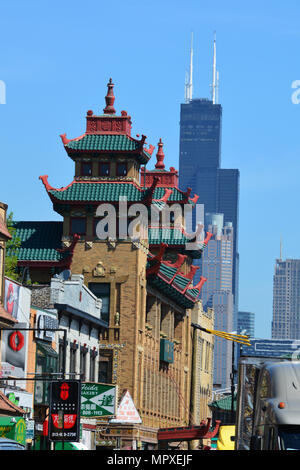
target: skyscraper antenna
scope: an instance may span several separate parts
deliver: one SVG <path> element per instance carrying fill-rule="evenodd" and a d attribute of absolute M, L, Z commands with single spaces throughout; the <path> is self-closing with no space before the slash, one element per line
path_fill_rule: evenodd
<path fill-rule="evenodd" d="M 188 79 L 186 80 L 185 89 L 185 102 L 187 103 L 192 100 L 193 94 L 193 31 L 191 34 L 191 39 L 190 58 L 190 63 Z"/>
<path fill-rule="evenodd" d="M 213 53 L 213 73 L 212 92 L 212 100 L 213 104 L 216 104 L 217 85 L 217 80 L 216 61 L 216 32 L 214 32 L 214 36 Z"/>

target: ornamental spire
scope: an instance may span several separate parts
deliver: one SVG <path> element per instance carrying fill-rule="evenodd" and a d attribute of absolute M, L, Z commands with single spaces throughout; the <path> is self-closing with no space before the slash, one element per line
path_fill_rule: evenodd
<path fill-rule="evenodd" d="M 105 95 L 106 106 L 103 111 L 104 111 L 105 114 L 115 114 L 116 112 L 115 108 L 113 106 L 115 99 L 115 97 L 113 91 L 114 84 L 112 82 L 112 77 L 111 79 L 110 77 L 109 82 L 107 85 L 108 89 L 106 97 Z"/>
<path fill-rule="evenodd" d="M 163 152 L 163 144 L 161 138 L 160 139 L 158 145 L 158 151 L 156 155 L 157 159 L 157 162 L 155 166 L 156 169 L 165 169 L 165 165 L 163 161 L 165 156 Z"/>

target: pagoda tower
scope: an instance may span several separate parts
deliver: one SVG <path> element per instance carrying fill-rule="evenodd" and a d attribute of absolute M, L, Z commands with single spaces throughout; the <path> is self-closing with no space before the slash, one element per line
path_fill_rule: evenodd
<path fill-rule="evenodd" d="M 74 162 L 75 172 L 73 181 L 61 189 L 51 186 L 46 175 L 40 177 L 56 212 L 63 217 L 63 222 L 19 222 L 15 223 L 16 235 L 22 240 L 18 255 L 20 270 L 27 268 L 32 282 L 50 282 L 52 276 L 68 270 L 74 274 L 83 274 L 86 286 L 98 297 L 102 299 L 102 319 L 107 323 L 99 339 L 99 360 L 103 377 L 107 377 L 107 382 L 117 384 L 120 392 L 128 390 L 141 419 L 139 423 L 113 422 L 108 424 L 112 433 L 123 432 L 128 424 L 132 435 L 138 434 L 140 441 L 157 445 L 157 430 L 162 427 L 183 426 L 189 424 L 189 410 L 181 402 L 189 403 L 191 355 L 190 319 L 188 313 L 197 301 L 205 278 L 193 286 L 193 278 L 197 268 L 193 263 L 194 258 L 199 258 L 211 235 L 207 235 L 201 243 L 184 231 L 184 219 L 179 223 L 174 213 L 167 226 L 161 223 L 164 210 L 175 206 L 183 210 L 185 205 L 195 206 L 198 196 L 191 196 L 191 189 L 182 190 L 178 189 L 178 172 L 172 167 L 166 171 L 162 139 L 158 144 L 155 168 L 150 170 L 145 169 L 156 147 L 146 143 L 146 136 L 131 137 L 132 119 L 125 110 L 117 114 L 115 108 L 114 83 L 109 79 L 103 113 L 96 116 L 91 109 L 86 114 L 86 130 L 81 136 L 69 139 L 65 133 L 60 136 L 66 153 Z M 137 204 L 147 212 L 146 237 L 131 237 L 128 230 L 137 212 Z M 187 243 L 194 240 L 194 249 L 187 249 Z"/>

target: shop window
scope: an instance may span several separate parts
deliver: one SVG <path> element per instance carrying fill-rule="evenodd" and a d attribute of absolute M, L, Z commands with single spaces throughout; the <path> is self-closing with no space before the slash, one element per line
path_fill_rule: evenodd
<path fill-rule="evenodd" d="M 86 219 L 82 217 L 74 217 L 70 219 L 70 234 L 86 235 Z"/>
<path fill-rule="evenodd" d="M 56 374 L 58 371 L 58 355 L 52 347 L 46 343 L 40 341 L 36 341 L 36 374 L 39 375 L 45 376 L 48 374 Z M 34 401 L 35 404 L 45 404 L 49 403 L 49 381 L 43 381 L 37 380 L 35 384 Z"/>
<path fill-rule="evenodd" d="M 127 165 L 128 164 L 124 163 L 119 162 L 118 164 L 117 162 L 117 176 L 126 176 L 127 174 Z"/>
<path fill-rule="evenodd" d="M 110 284 L 108 283 L 89 283 L 88 287 L 94 295 L 98 298 L 102 299 L 102 304 L 101 317 L 104 321 L 109 322 L 110 302 Z"/>
<path fill-rule="evenodd" d="M 91 176 L 92 174 L 92 163 L 88 162 L 83 162 L 81 166 L 81 175 L 84 176 Z"/>
<path fill-rule="evenodd" d="M 99 165 L 99 176 L 105 177 L 110 175 L 110 163 L 108 162 L 100 162 Z"/>

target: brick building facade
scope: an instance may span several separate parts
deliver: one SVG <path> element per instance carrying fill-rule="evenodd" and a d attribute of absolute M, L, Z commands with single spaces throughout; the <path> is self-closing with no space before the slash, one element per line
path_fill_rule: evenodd
<path fill-rule="evenodd" d="M 127 389 L 141 418 L 141 423 L 98 423 L 113 432 L 117 427 L 120 436 L 128 447 L 141 446 L 145 448 L 157 445 L 157 429 L 164 427 L 186 426 L 190 424 L 191 370 L 192 351 L 191 312 L 197 302 L 204 279 L 194 286 L 193 279 L 196 269 L 192 261 L 199 258 L 211 235 L 200 242 L 195 237 L 189 237 L 184 228 L 184 217 L 179 220 L 185 206 L 193 208 L 196 204 L 198 196 L 191 196 L 191 188 L 183 191 L 178 188 L 178 172 L 173 168 L 165 169 L 162 141 L 158 143 L 155 170 L 145 170 L 155 148 L 147 144 L 145 136 L 136 139 L 131 136 L 131 117 L 124 110 L 117 116 L 114 106 L 113 84 L 110 79 L 103 115 L 95 115 L 91 110 L 87 112 L 85 133 L 78 138 L 68 139 L 65 133 L 61 135 L 62 142 L 69 157 L 75 162 L 75 175 L 73 181 L 64 188 L 57 189 L 50 185 L 47 176 L 40 177 L 56 212 L 63 217 L 63 222 L 15 222 L 16 234 L 22 241 L 18 256 L 20 269 L 34 282 L 48 284 L 55 273 L 67 272 L 84 276 L 84 283 L 102 302 L 102 318 L 106 323 L 99 333 L 99 381 L 118 384 L 119 396 Z M 144 224 L 144 219 L 136 223 L 133 237 L 127 232 L 143 207 L 147 213 L 147 228 L 139 238 L 135 235 Z M 169 224 L 162 222 L 165 208 L 172 209 Z M 115 215 L 116 228 L 109 217 L 110 211 Z M 126 204 L 126 218 L 121 208 L 121 203 Z M 105 238 L 100 235 L 108 229 L 112 229 Z M 193 248 L 187 249 L 187 242 L 193 242 Z"/>

